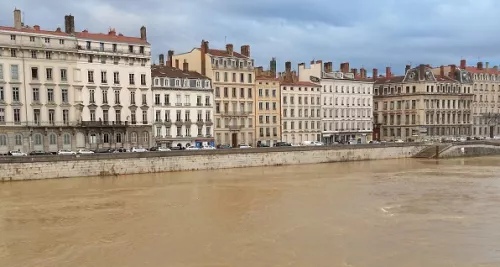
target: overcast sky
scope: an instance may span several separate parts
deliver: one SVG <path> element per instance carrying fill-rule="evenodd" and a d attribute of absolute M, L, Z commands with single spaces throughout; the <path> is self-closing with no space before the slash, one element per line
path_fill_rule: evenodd
<path fill-rule="evenodd" d="M 393 73 L 403 73 L 405 64 L 458 64 L 461 58 L 467 59 L 470 66 L 479 61 L 489 61 L 491 65 L 498 65 L 500 57 L 500 0 L 359 0 L 355 1 L 335 0 L 250 0 L 67 0 L 17 0 L 13 1 L 0 1 L 0 24 L 11 26 L 13 22 L 12 10 L 16 7 L 24 11 L 24 22 L 28 25 L 39 24 L 42 29 L 64 28 L 64 15 L 72 13 L 75 17 L 76 31 L 87 29 L 93 32 L 107 32 L 109 26 L 124 34 L 138 36 L 140 27 L 146 25 L 148 32 L 148 40 L 153 46 L 153 59 L 157 62 L 157 55 L 172 49 L 178 54 L 199 46 L 202 39 L 209 40 L 211 48 L 225 48 L 225 42 L 234 44 L 236 50 L 243 44 L 249 44 L 257 65 L 267 66 L 271 57 L 277 57 L 279 69 L 283 69 L 284 61 L 291 61 L 294 68 L 301 62 L 307 63 L 313 59 L 334 62 L 334 68 L 338 69 L 341 62 L 349 61 L 352 67 L 379 68 L 383 74 L 386 66 L 391 66 Z"/>

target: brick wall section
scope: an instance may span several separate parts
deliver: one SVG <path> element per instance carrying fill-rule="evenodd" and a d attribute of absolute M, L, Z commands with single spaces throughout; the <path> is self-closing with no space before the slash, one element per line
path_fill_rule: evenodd
<path fill-rule="evenodd" d="M 337 148 L 325 147 L 301 147 L 258 149 L 207 151 L 192 151 L 153 153 L 131 153 L 107 154 L 75 157 L 69 156 L 60 156 L 15 158 L 11 157 L 2 159 L 0 177 L 1 181 L 95 176 L 105 176 L 130 174 L 198 170 L 232 168 L 263 166 L 269 166 L 322 163 L 348 161 L 387 159 L 411 157 L 425 147 L 418 145 L 406 146 L 342 146 Z"/>

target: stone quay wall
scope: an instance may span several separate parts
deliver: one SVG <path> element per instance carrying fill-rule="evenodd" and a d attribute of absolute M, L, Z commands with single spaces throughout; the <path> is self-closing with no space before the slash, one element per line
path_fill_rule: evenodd
<path fill-rule="evenodd" d="M 167 172 L 248 167 L 327 163 L 334 162 L 405 158 L 413 156 L 426 147 L 424 144 L 412 144 L 366 145 L 353 145 L 310 147 L 286 147 L 216 150 L 182 151 L 131 153 L 100 154 L 69 156 L 56 156 L 0 157 L 0 181 L 9 181 L 77 177 L 112 176 L 131 174 Z"/>

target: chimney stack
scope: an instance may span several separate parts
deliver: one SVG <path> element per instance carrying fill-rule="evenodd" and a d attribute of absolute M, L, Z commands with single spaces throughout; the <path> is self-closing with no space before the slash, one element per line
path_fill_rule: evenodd
<path fill-rule="evenodd" d="M 270 75 L 274 78 L 276 78 L 276 58 L 275 59 L 274 56 L 270 62 Z"/>
<path fill-rule="evenodd" d="M 75 29 L 74 16 L 70 15 L 66 15 L 65 18 L 65 32 L 68 34 L 73 34 L 75 33 Z"/>
<path fill-rule="evenodd" d="M 168 56 L 167 60 L 169 68 L 170 66 L 171 68 L 173 63 L 173 59 L 174 51 L 173 50 L 169 50 L 168 52 Z"/>
<path fill-rule="evenodd" d="M 226 44 L 226 52 L 231 56 L 233 56 L 233 44 Z"/>
<path fill-rule="evenodd" d="M 206 54 L 208 53 L 209 47 L 209 42 L 204 40 L 202 40 L 200 49 L 201 51 L 201 73 L 202 75 L 206 75 Z"/>
<path fill-rule="evenodd" d="M 353 68 L 351 71 L 354 75 L 354 77 L 356 77 L 358 73 L 358 72 L 357 68 Z"/>
<path fill-rule="evenodd" d="M 175 61 L 175 68 L 179 69 L 179 61 L 177 58 Z"/>
<path fill-rule="evenodd" d="M 263 74 L 264 70 L 262 66 L 257 67 L 255 68 L 256 76 L 261 76 Z"/>
<path fill-rule="evenodd" d="M 378 69 L 377 68 L 373 68 L 373 72 L 372 75 L 374 80 L 376 80 L 378 77 Z"/>
<path fill-rule="evenodd" d="M 344 62 L 346 63 L 341 63 L 341 72 L 346 73 L 350 72 L 349 71 L 349 62 Z"/>
<path fill-rule="evenodd" d="M 424 64 L 420 64 L 419 67 L 419 80 L 425 80 L 425 70 L 426 66 Z"/>
<path fill-rule="evenodd" d="M 386 67 L 386 78 L 391 78 L 392 74 L 391 71 L 391 67 Z"/>
<path fill-rule="evenodd" d="M 147 27 L 143 26 L 140 28 L 140 32 L 141 40 L 147 41 L 147 33 L 146 28 Z"/>
<path fill-rule="evenodd" d="M 184 58 L 183 67 L 183 71 L 185 72 L 189 71 L 188 64 L 187 60 L 185 59 Z"/>
<path fill-rule="evenodd" d="M 361 68 L 360 71 L 360 77 L 363 79 L 367 78 L 366 77 L 366 69 L 365 68 Z"/>
<path fill-rule="evenodd" d="M 241 54 L 247 57 L 250 57 L 250 46 L 248 45 L 244 45 L 242 46 L 241 47 Z"/>
<path fill-rule="evenodd" d="M 477 65 L 477 69 L 479 70 L 483 70 L 483 62 L 478 62 Z"/>
<path fill-rule="evenodd" d="M 445 76 L 444 67 L 442 64 L 440 67 L 440 76 L 443 77 Z"/>
<path fill-rule="evenodd" d="M 163 66 L 165 64 L 164 59 L 164 54 L 160 54 L 159 57 L 159 64 Z"/>
<path fill-rule="evenodd" d="M 325 73 L 329 73 L 332 72 L 333 63 L 331 62 L 325 62 L 324 65 L 324 71 Z"/>
<path fill-rule="evenodd" d="M 466 68 L 466 60 L 464 59 L 463 58 L 460 62 L 460 68 L 465 70 Z"/>
<path fill-rule="evenodd" d="M 39 25 L 35 25 L 33 26 L 34 30 L 39 31 L 40 31 L 40 26 Z"/>
<path fill-rule="evenodd" d="M 22 21 L 21 10 L 20 10 L 16 8 L 14 11 L 14 25 L 15 29 L 21 29 L 23 25 L 22 26 Z"/>
<path fill-rule="evenodd" d="M 411 65 L 407 64 L 405 68 L 405 76 L 411 68 Z"/>
<path fill-rule="evenodd" d="M 456 69 L 456 64 L 455 66 L 454 64 L 450 66 L 450 72 L 449 77 L 453 79 L 457 78 L 456 77 L 455 75 Z"/>
<path fill-rule="evenodd" d="M 291 63 L 292 62 L 288 61 L 286 62 L 285 63 L 285 72 L 287 73 L 291 72 Z"/>

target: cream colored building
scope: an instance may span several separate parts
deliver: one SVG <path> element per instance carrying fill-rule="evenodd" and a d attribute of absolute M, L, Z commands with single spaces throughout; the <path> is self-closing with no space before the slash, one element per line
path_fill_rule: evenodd
<path fill-rule="evenodd" d="M 333 71 L 332 62 L 326 62 L 322 65 L 322 61 L 313 61 L 308 69 L 304 63 L 299 64 L 298 69 L 299 80 L 303 81 L 317 80 L 321 86 L 321 99 L 322 141 L 327 144 L 331 144 L 335 142 L 345 143 L 349 142 L 366 143 L 372 140 L 373 120 L 373 111 L 372 107 L 373 99 L 373 79 L 366 78 L 366 70 L 362 68 L 358 75 L 357 69 L 349 69 L 349 63 L 342 63 L 339 71 Z"/>
<path fill-rule="evenodd" d="M 225 50 L 215 49 L 210 49 L 208 41 L 202 41 L 200 48 L 194 48 L 189 52 L 181 54 L 173 55 L 173 60 L 177 64 L 185 62 L 189 63 L 189 70 L 198 72 L 210 78 L 213 84 L 215 95 L 215 127 L 214 131 L 216 144 L 228 144 L 234 147 L 240 144 L 244 144 L 256 145 L 255 130 L 255 115 L 254 111 L 255 99 L 255 86 L 254 63 L 250 56 L 250 46 L 243 44 L 239 53 L 233 50 L 233 44 L 227 44 Z"/>
<path fill-rule="evenodd" d="M 127 37 L 110 30 L 108 34 L 96 34 L 85 32 L 75 32 L 74 16 L 65 16 L 65 30 L 43 30 L 38 24 L 31 27 L 22 24 L 21 10 L 14 10 L 14 27 L 0 26 L 0 154 L 10 150 L 19 150 L 28 152 L 33 150 L 54 151 L 65 149 L 113 147 L 140 145 L 149 145 L 149 136 L 151 131 L 149 110 L 150 98 L 150 47 L 146 39 L 146 29 L 141 27 L 141 38 Z M 133 91 L 136 96 L 138 105 L 131 105 Z M 139 111 L 139 118 L 134 122 L 132 115 L 135 110 Z"/>
<path fill-rule="evenodd" d="M 431 139 L 438 139 L 469 136 L 471 132 L 472 121 L 471 110 L 473 97 L 472 90 L 472 81 L 469 73 L 453 66 L 447 74 L 442 67 L 436 76 L 430 66 L 420 65 L 414 68 L 407 66 L 404 76 L 393 76 L 389 71 L 385 77 L 377 77 L 378 70 L 374 69 L 375 82 L 374 87 L 374 115 L 377 128 L 374 134 L 375 139 L 390 141 L 400 139 L 404 141 Z"/>
<path fill-rule="evenodd" d="M 282 141 L 297 145 L 305 141 L 321 141 L 321 85 L 315 83 L 303 81 L 298 81 L 298 77 L 291 72 L 291 62 L 285 62 L 285 73 L 281 76 L 282 78 L 280 85 L 282 99 L 281 103 L 282 111 Z"/>
<path fill-rule="evenodd" d="M 165 64 L 162 54 L 160 56 L 160 65 L 152 65 L 152 75 L 153 83 L 152 87 L 153 99 L 154 126 L 155 140 L 157 145 L 170 147 L 175 146 L 181 147 L 194 146 L 201 147 L 204 145 L 214 145 L 213 128 L 213 92 L 211 81 L 205 76 L 193 71 L 189 71 L 188 63 L 183 64 L 182 69 L 173 67 L 170 60 Z"/>
<path fill-rule="evenodd" d="M 256 133 L 257 145 L 261 144 L 265 144 L 273 147 L 277 142 L 281 141 L 281 121 L 280 92 L 280 81 L 276 78 L 261 76 L 257 76 L 256 81 L 256 105 L 255 109 L 256 123 Z"/>
<path fill-rule="evenodd" d="M 461 60 L 459 67 L 462 70 L 466 70 L 470 75 L 473 81 L 472 93 L 475 95 L 472 104 L 472 122 L 473 124 L 471 136 L 476 137 L 491 137 L 500 135 L 500 72 L 497 66 L 490 67 L 488 62 L 477 62 L 476 66 L 467 66 L 466 60 Z M 444 66 L 444 71 L 449 72 L 451 68 L 451 64 L 450 66 Z M 435 67 L 434 72 L 437 73 L 440 69 Z"/>

